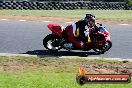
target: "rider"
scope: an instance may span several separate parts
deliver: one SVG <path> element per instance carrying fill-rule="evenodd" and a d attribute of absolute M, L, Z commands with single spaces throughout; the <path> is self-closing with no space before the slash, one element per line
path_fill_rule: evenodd
<path fill-rule="evenodd" d="M 82 20 L 80 20 L 77 22 L 67 26 L 65 29 L 64 34 L 65 32 L 64 36 L 66 39 L 72 43 L 74 43 L 72 44 L 77 46 L 75 47 L 84 48 L 84 43 L 86 43 L 90 42 L 90 34 L 93 30 L 94 29 L 96 28 L 95 23 L 95 16 L 91 14 L 86 14 L 86 17 Z"/>

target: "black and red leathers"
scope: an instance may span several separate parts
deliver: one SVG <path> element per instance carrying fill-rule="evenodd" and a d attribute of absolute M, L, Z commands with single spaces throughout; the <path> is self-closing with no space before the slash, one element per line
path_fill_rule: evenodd
<path fill-rule="evenodd" d="M 73 45 L 75 45 L 80 48 L 84 48 L 84 43 L 87 43 L 89 38 L 89 36 L 92 31 L 92 26 L 88 25 L 88 23 L 84 20 L 79 20 L 79 21 L 70 25 L 69 25 L 65 28 L 64 35 L 65 37 L 66 35 L 67 40 L 73 43 Z"/>

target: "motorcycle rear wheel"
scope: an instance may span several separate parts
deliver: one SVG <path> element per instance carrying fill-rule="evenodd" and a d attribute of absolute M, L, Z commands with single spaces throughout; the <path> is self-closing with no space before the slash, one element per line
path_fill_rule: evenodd
<path fill-rule="evenodd" d="M 56 36 L 54 34 L 50 34 L 46 36 L 43 40 L 43 44 L 46 49 L 53 51 L 57 51 L 61 49 L 62 47 L 62 45 L 60 43 L 60 39 Z"/>

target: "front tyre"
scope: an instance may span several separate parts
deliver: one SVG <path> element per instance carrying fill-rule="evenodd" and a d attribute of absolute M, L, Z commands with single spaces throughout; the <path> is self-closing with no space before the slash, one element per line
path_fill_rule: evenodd
<path fill-rule="evenodd" d="M 101 45 L 97 48 L 93 48 L 93 50 L 99 54 L 102 54 L 109 50 L 112 46 L 112 42 L 111 41 L 107 41 L 102 45 Z"/>
<path fill-rule="evenodd" d="M 46 36 L 43 40 L 43 44 L 46 49 L 53 51 L 57 51 L 61 49 L 62 47 L 60 43 L 60 39 L 56 36 L 52 34 L 50 34 Z"/>

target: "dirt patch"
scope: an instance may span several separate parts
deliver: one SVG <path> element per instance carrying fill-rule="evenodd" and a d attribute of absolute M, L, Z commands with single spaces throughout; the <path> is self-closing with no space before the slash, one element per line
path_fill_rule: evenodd
<path fill-rule="evenodd" d="M 87 64 L 83 64 L 83 65 L 88 73 L 91 74 L 128 74 L 132 75 L 132 64 L 128 63 L 130 62 L 124 63 L 100 63 L 94 62 L 94 65 L 93 63 L 89 63 L 89 66 L 87 62 Z"/>
<path fill-rule="evenodd" d="M 7 71 L 14 72 L 23 70 L 28 68 L 33 69 L 35 69 L 37 67 L 37 63 L 36 65 L 33 61 L 29 62 L 22 60 L 6 60 L 6 62 L 3 61 L 3 64 L 0 65 L 0 71 Z"/>
<path fill-rule="evenodd" d="M 3 16 L 5 15 L 0 15 L 0 19 L 4 19 L 17 20 L 21 20 L 36 21 L 47 21 L 58 22 L 62 23 L 63 22 L 75 22 L 79 20 L 81 19 L 75 18 L 72 19 L 67 17 L 68 18 L 62 17 L 47 17 L 33 16 L 5 16 L 7 15 Z M 112 20 L 108 19 L 110 20 L 106 19 L 97 19 L 98 24 L 99 23 L 106 24 L 124 24 L 122 23 L 128 24 L 132 24 L 132 20 Z"/>
<path fill-rule="evenodd" d="M 0 70 L 1 72 L 5 71 L 10 72 L 23 71 L 28 69 L 32 70 L 36 70 L 37 69 L 42 70 L 47 72 L 49 71 L 56 72 L 60 73 L 58 72 L 77 72 L 77 68 L 78 70 L 79 66 L 83 66 L 87 71 L 87 73 L 92 74 L 128 74 L 132 75 L 132 62 L 123 61 L 121 62 L 115 62 L 117 61 L 113 62 L 114 61 L 110 62 L 98 61 L 94 60 L 90 61 L 82 60 L 78 61 L 72 60 L 68 59 L 70 60 L 65 59 L 63 60 L 54 58 L 44 59 L 39 58 L 37 59 L 27 59 L 29 58 L 23 59 L 9 59 L 5 60 L 6 58 L 4 59 L 0 59 Z"/>
<path fill-rule="evenodd" d="M 72 21 L 76 21 L 79 19 L 73 19 L 60 17 L 46 17 L 32 16 L 8 16 L 0 15 L 0 19 L 5 19 L 18 20 L 22 20 L 35 21 L 47 21 L 60 22 L 67 22 Z"/>

